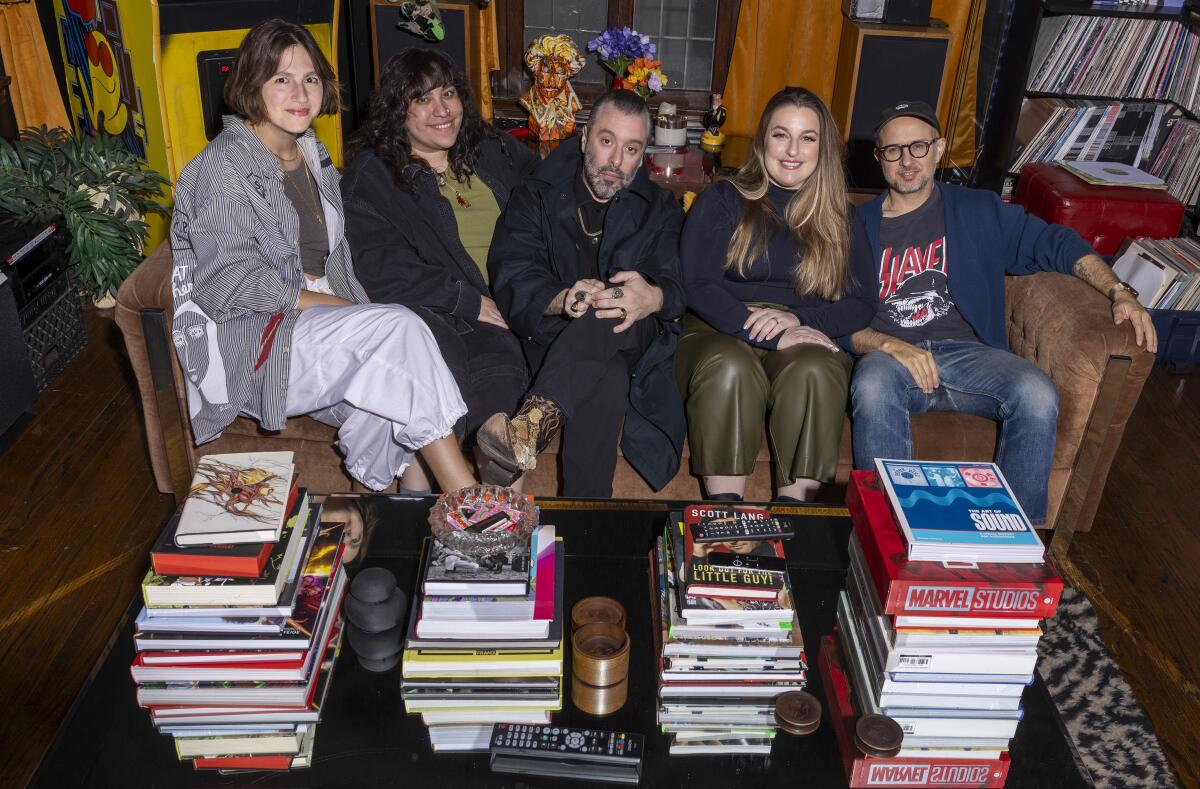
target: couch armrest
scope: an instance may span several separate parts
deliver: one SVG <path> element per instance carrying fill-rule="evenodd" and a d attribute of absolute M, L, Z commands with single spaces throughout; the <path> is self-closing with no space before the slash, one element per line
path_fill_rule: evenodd
<path fill-rule="evenodd" d="M 160 337 L 148 338 L 143 323 L 143 311 L 159 315 L 157 333 L 162 334 L 165 326 L 169 326 L 172 305 L 170 287 L 171 254 L 168 244 L 161 244 L 124 282 L 118 292 L 114 318 L 122 333 L 138 386 L 152 469 L 158 491 L 165 493 L 175 493 L 177 471 L 171 464 L 172 450 L 168 450 L 168 441 L 176 444 L 174 424 L 163 426 L 160 411 L 169 419 L 172 412 L 169 400 L 161 398 L 154 373 L 147 343 L 162 345 Z"/>
<path fill-rule="evenodd" d="M 1073 530 L 1089 529 L 1111 462 L 1142 387 L 1154 363 L 1154 355 L 1137 346 L 1131 326 L 1114 324 L 1109 300 L 1080 279 L 1054 272 L 1007 278 L 1006 289 L 1008 315 L 1007 337 L 1011 350 L 1037 364 L 1055 382 L 1060 398 L 1055 464 L 1074 468 L 1065 498 L 1075 504 L 1062 512 L 1056 525 L 1066 525 Z M 1093 411 L 1102 405 L 1097 414 L 1103 414 L 1103 424 L 1093 423 Z M 1129 358 L 1128 368 L 1115 360 Z M 1073 522 L 1063 524 L 1064 516 Z"/>
<path fill-rule="evenodd" d="M 1071 393 L 1087 392 L 1102 378 L 1109 356 L 1127 356 L 1133 359 L 1146 353 L 1136 345 L 1134 333 L 1128 325 L 1114 325 L 1110 301 L 1085 282 L 1073 276 L 1050 272 L 1007 278 L 1006 291 L 1008 310 L 1007 337 L 1010 348 L 1016 353 L 1035 362 L 1054 379 L 1062 394 L 1065 386 Z"/>

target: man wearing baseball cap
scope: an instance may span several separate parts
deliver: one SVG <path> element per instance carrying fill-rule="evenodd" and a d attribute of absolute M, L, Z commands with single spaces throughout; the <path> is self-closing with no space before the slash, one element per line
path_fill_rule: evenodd
<path fill-rule="evenodd" d="M 1008 351 L 1005 334 L 1005 276 L 1050 271 L 1076 275 L 1110 298 L 1115 323 L 1131 322 L 1138 345 L 1154 352 L 1157 338 L 1150 317 L 1130 290 L 1073 230 L 1026 214 L 1020 206 L 1004 204 L 993 192 L 934 182 L 935 168 L 947 149 L 935 111 L 924 101 L 901 101 L 883 110 L 875 131 L 875 154 L 889 188 L 879 197 L 857 208 L 857 221 L 863 224 L 871 248 L 851 261 L 856 286 L 879 305 L 871 325 L 842 341 L 859 356 L 851 384 L 854 465 L 873 470 L 875 458 L 912 458 L 911 414 L 929 411 L 962 411 L 1001 422 L 996 460 L 1032 522 L 1042 524 L 1046 519 L 1048 481 L 1055 444 L 1058 398 L 1054 384 L 1036 365 Z"/>

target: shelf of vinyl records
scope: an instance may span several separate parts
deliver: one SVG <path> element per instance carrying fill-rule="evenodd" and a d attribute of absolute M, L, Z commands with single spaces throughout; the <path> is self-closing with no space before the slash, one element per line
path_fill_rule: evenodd
<path fill-rule="evenodd" d="M 1177 18 L 1155 18 L 1124 15 L 1114 6 L 1110 15 L 1081 15 L 1069 4 L 1048 4 L 1045 10 L 1063 15 L 1044 17 L 1038 29 L 1012 155 L 1001 195 L 1008 200 L 1015 190 L 1016 176 L 1025 164 L 1064 161 L 1113 161 L 1139 168 L 1166 181 L 1168 193 L 1194 209 L 1200 196 L 1200 30 Z"/>

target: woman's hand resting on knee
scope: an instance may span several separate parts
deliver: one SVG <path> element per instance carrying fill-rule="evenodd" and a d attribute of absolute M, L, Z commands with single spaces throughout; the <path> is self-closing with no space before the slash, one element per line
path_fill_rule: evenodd
<path fill-rule="evenodd" d="M 749 331 L 751 339 L 759 342 L 773 339 L 787 329 L 801 326 L 799 319 L 789 311 L 753 305 L 748 305 L 751 314 L 742 327 Z"/>
<path fill-rule="evenodd" d="M 783 350 L 799 344 L 812 344 L 821 346 L 832 352 L 840 352 L 840 347 L 827 336 L 818 330 L 805 326 L 795 326 L 785 330 L 780 337 L 777 346 L 777 350 Z"/>

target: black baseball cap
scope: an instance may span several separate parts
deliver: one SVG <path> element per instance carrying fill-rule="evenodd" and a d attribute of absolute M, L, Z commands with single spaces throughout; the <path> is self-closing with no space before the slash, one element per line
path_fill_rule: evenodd
<path fill-rule="evenodd" d="M 876 138 L 883 126 L 892 120 L 899 117 L 913 117 L 923 120 L 932 126 L 940 136 L 941 132 L 940 125 L 935 112 L 928 103 L 921 101 L 901 101 L 886 108 L 881 112 L 879 120 L 875 128 Z"/>

